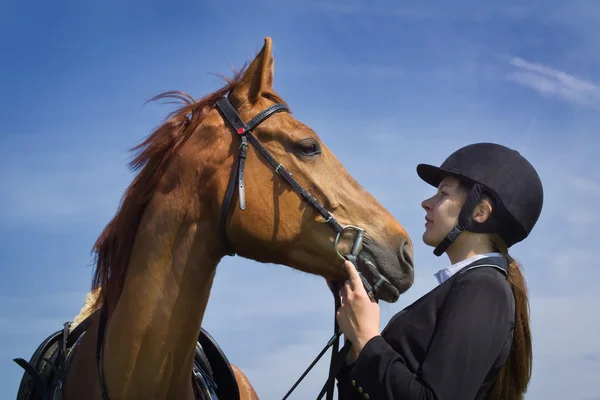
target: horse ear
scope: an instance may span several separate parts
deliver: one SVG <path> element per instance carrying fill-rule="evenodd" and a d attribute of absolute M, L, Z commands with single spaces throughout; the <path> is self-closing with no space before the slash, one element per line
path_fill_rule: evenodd
<path fill-rule="evenodd" d="M 274 74 L 274 60 L 272 54 L 272 41 L 270 37 L 265 37 L 263 47 L 248 67 L 245 72 L 241 80 L 240 85 L 238 90 L 240 95 L 246 95 L 249 101 L 253 104 L 257 102 L 263 92 L 272 91 L 273 78 Z"/>

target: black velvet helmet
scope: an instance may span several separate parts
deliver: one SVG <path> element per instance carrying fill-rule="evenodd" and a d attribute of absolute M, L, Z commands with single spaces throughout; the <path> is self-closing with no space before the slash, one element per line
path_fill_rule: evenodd
<path fill-rule="evenodd" d="M 417 174 L 426 182 L 436 188 L 445 176 L 455 176 L 464 184 L 472 188 L 459 216 L 457 225 L 435 249 L 434 254 L 440 256 L 462 231 L 496 234 L 502 237 L 508 247 L 525 239 L 530 233 L 540 216 L 543 204 L 543 190 L 541 181 L 534 167 L 518 152 L 501 145 L 492 143 L 477 143 L 461 148 L 449 156 L 439 167 L 423 164 L 417 165 Z M 494 207 L 491 218 L 483 224 L 473 221 L 471 217 L 473 210 L 484 193 L 493 199 Z"/>

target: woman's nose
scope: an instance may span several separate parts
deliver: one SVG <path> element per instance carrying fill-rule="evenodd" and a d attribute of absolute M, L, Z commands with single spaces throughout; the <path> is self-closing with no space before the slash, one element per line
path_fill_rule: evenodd
<path fill-rule="evenodd" d="M 426 210 L 427 212 L 430 209 L 429 202 L 430 199 L 426 199 L 424 200 L 423 200 L 421 204 L 422 208 Z"/>

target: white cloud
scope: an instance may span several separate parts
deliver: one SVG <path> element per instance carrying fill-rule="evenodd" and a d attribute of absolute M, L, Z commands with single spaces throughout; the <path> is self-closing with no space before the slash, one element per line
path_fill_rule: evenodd
<path fill-rule="evenodd" d="M 545 96 L 554 97 L 578 104 L 594 108 L 600 108 L 600 87 L 594 83 L 581 79 L 562 71 L 540 64 L 529 62 L 520 58 L 512 58 L 509 63 L 518 69 L 507 74 L 507 79 L 521 85 L 535 90 Z"/>

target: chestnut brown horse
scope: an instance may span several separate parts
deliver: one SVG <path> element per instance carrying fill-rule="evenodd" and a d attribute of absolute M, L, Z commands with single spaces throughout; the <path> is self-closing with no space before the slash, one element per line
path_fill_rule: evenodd
<path fill-rule="evenodd" d="M 274 68 L 271 38 L 266 38 L 262 49 L 249 66 L 227 81 L 223 88 L 196 101 L 187 95 L 170 92 L 157 97 L 180 100 L 183 104 L 138 147 L 132 166 L 140 171 L 126 192 L 116 215 L 99 237 L 94 248 L 97 258 L 91 302 L 83 313 L 101 309 L 92 315 L 69 358 L 62 380 L 64 399 L 195 399 L 197 395 L 192 372 L 198 340 L 217 265 L 231 248 L 239 255 L 259 262 L 280 264 L 332 280 L 346 280 L 340 254 L 351 253 L 357 234 L 346 226 L 358 226 L 364 230 L 360 256 L 386 278 L 379 295 L 383 301 L 394 302 L 413 282 L 412 242 L 405 230 L 376 199 L 355 181 L 312 129 L 292 116 L 285 103 L 272 87 Z M 259 398 L 243 373 L 233 366 L 242 400 Z M 236 115 L 243 121 L 260 121 L 251 131 L 258 145 L 249 145 L 240 138 L 250 124 L 237 128 Z M 233 178 L 237 195 L 231 196 L 229 175 L 245 162 L 244 179 Z M 289 170 L 298 187 L 281 178 Z M 271 164 L 261 148 L 283 165 Z M 233 110 L 228 116 L 223 107 L 230 105 Z M 233 199 L 229 208 L 223 199 Z M 248 152 L 239 153 L 241 144 Z"/>

